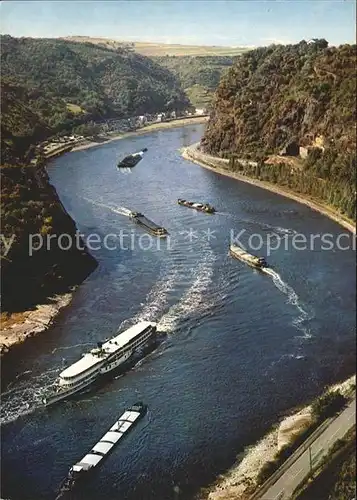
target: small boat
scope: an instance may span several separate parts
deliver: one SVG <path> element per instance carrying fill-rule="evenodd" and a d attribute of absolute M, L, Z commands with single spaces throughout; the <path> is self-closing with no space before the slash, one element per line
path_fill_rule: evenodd
<path fill-rule="evenodd" d="M 105 457 L 112 451 L 114 447 L 123 437 L 131 429 L 144 417 L 147 411 L 147 406 L 141 402 L 137 402 L 125 411 L 90 451 L 78 462 L 71 467 L 67 476 L 60 486 L 60 492 L 63 493 L 72 489 L 78 481 L 88 476 L 86 475 L 102 462 Z"/>
<path fill-rule="evenodd" d="M 216 211 L 214 207 L 207 203 L 198 203 L 192 202 L 182 199 L 178 199 L 178 204 L 186 207 L 196 209 L 196 210 L 211 214 L 215 213 L 215 211 Z"/>
<path fill-rule="evenodd" d="M 168 234 L 168 231 L 164 228 L 158 225 L 139 212 L 131 212 L 128 216 L 132 219 L 138 224 L 142 226 L 155 236 L 164 237 Z"/>
<path fill-rule="evenodd" d="M 260 257 L 252 255 L 247 252 L 240 247 L 235 245 L 230 245 L 230 251 L 231 255 L 237 259 L 242 261 L 253 267 L 258 268 L 262 268 L 267 267 L 267 263 L 264 257 Z"/>
<path fill-rule="evenodd" d="M 141 160 L 142 159 L 145 152 L 147 152 L 147 148 L 143 148 L 142 150 L 136 153 L 131 154 L 127 156 L 117 164 L 118 168 L 132 168 L 138 164 Z"/>

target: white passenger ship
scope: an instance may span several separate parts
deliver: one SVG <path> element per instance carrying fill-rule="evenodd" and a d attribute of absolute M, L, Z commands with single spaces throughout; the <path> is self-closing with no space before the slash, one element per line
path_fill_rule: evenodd
<path fill-rule="evenodd" d="M 156 334 L 156 324 L 151 322 L 140 322 L 113 338 L 103 343 L 98 343 L 98 347 L 93 349 L 88 353 L 84 354 L 82 358 L 61 372 L 56 382 L 54 388 L 47 397 L 43 398 L 43 404 L 48 405 L 68 397 L 84 389 L 102 376 L 117 368 L 131 358 L 134 354 L 150 344 L 155 340 Z"/>

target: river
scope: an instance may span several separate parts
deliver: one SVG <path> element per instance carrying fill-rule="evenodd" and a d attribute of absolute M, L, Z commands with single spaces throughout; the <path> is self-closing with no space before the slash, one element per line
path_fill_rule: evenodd
<path fill-rule="evenodd" d="M 304 205 L 253 186 L 218 175 L 182 159 L 177 149 L 200 140 L 204 124 L 157 131 L 112 142 L 103 146 L 67 154 L 54 160 L 48 167 L 50 178 L 66 208 L 83 234 L 134 234 L 133 248 L 101 249 L 92 252 L 99 262 L 98 268 L 76 291 L 71 306 L 62 312 L 53 328 L 22 346 L 3 362 L 2 411 L 2 497 L 14 500 L 53 499 L 70 466 L 81 458 L 104 433 L 127 406 L 140 399 L 149 405 L 149 414 L 109 456 L 84 487 L 70 497 L 74 499 L 162 500 L 192 498 L 200 486 L 207 484 L 231 465 L 246 446 L 254 443 L 289 409 L 318 395 L 326 385 L 355 373 L 355 256 L 353 250 L 294 250 L 289 243 L 298 232 L 306 235 L 328 233 L 335 237 L 344 231 L 335 223 Z M 140 319 L 156 320 L 163 337 L 158 347 L 128 372 L 75 399 L 43 409 L 40 405 L 41 395 L 63 367 L 71 363 L 98 341 L 113 335 L 116 330 Z M 236 234 L 243 229 L 243 241 L 255 233 L 266 241 L 268 235 L 283 235 L 288 246 L 274 251 L 267 259 L 274 271 L 269 274 L 258 272 L 231 258 L 228 253 L 231 230 Z M 150 242 L 124 213 L 121 207 L 141 211 L 170 232 L 169 246 L 163 240 L 147 249 Z M 144 147 L 149 148 L 144 158 L 129 174 L 116 169 L 117 159 Z M 211 203 L 217 210 L 216 214 L 208 215 L 177 205 L 178 197 Z"/>

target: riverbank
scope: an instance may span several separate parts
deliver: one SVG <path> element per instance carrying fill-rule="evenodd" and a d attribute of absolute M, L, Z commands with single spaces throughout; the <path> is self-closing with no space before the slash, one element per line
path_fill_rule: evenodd
<path fill-rule="evenodd" d="M 124 132 L 116 134 L 106 140 L 100 141 L 102 142 L 90 141 L 73 147 L 70 152 L 73 152 L 88 149 L 94 147 L 103 145 L 118 140 L 130 137 L 142 135 L 146 134 L 153 131 L 179 127 L 196 124 L 204 123 L 208 121 L 208 115 L 200 116 L 194 116 L 194 117 L 178 119 L 173 120 L 164 122 L 153 123 L 136 130 L 128 132 Z"/>
<path fill-rule="evenodd" d="M 274 184 L 245 176 L 228 170 L 229 160 L 214 157 L 203 153 L 197 149 L 197 144 L 185 148 L 181 151 L 184 158 L 212 171 L 267 190 L 294 200 L 308 206 L 312 209 L 328 217 L 350 231 L 351 233 L 356 234 L 356 224 L 351 220 L 341 214 L 330 207 L 318 201 L 303 195 L 298 194 L 284 187 L 281 187 Z"/>
<path fill-rule="evenodd" d="M 30 338 L 49 329 L 54 322 L 57 316 L 62 309 L 69 305 L 72 299 L 73 292 L 62 295 L 58 295 L 48 300 L 48 303 L 38 305 L 32 310 L 16 313 L 9 314 L 1 313 L 0 350 L 0 356 L 7 354 L 15 347 L 26 341 Z"/>
<path fill-rule="evenodd" d="M 292 437 L 297 427 L 301 426 L 301 420 L 307 418 L 311 413 L 311 404 L 304 407 L 295 409 L 288 415 L 271 431 L 256 444 L 246 450 L 244 458 L 240 462 L 235 464 L 226 474 L 219 477 L 216 482 L 210 487 L 202 489 L 196 500 L 248 500 L 254 492 L 258 486 L 258 478 L 261 471 L 268 462 L 273 461 L 276 454 L 281 446 L 279 439 L 283 433 L 286 440 L 287 436 L 286 430 L 288 428 Z M 341 383 L 333 385 L 330 390 L 334 391 L 338 390 L 344 395 L 349 396 L 356 384 L 356 377 L 355 375 Z"/>

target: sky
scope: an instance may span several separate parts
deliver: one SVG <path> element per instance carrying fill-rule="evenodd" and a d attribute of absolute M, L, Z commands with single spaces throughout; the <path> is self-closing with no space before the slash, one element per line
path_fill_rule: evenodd
<path fill-rule="evenodd" d="M 46 37 L 60 37 L 76 35 L 111 38 L 127 41 L 137 41 L 192 45 L 253 46 L 268 45 L 274 43 L 294 43 L 303 39 L 326 38 L 332 46 L 344 43 L 355 43 L 355 25 L 356 9 L 354 0 L 136 0 L 88 1 L 66 0 L 60 1 L 50 0 L 30 1 L 3 0 L 0 5 L 0 30 L 2 34 L 9 34 L 13 36 Z"/>

